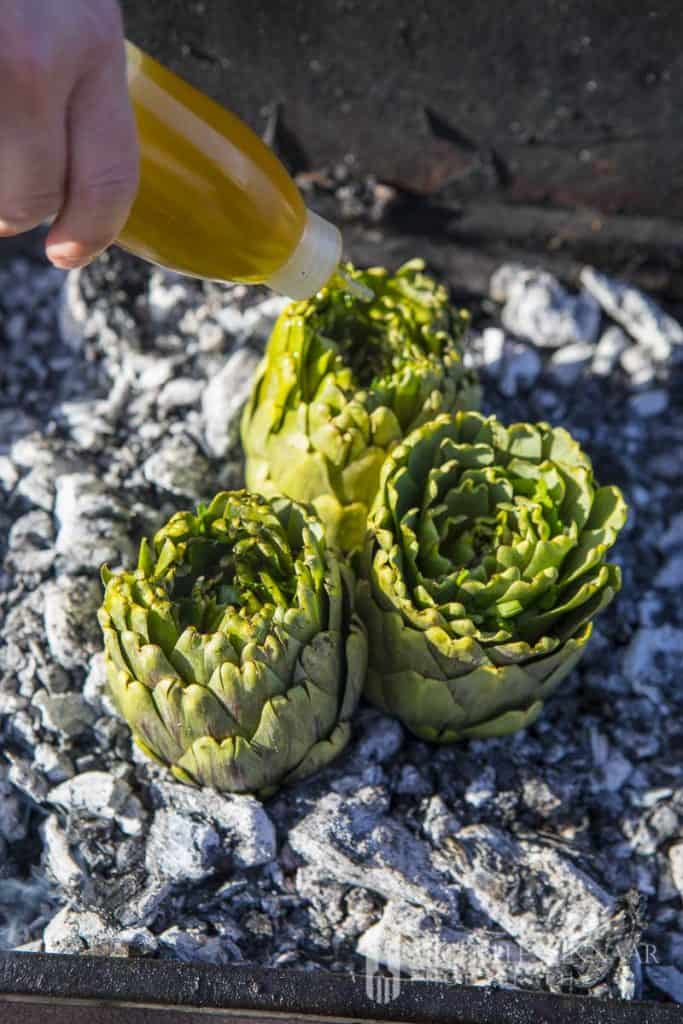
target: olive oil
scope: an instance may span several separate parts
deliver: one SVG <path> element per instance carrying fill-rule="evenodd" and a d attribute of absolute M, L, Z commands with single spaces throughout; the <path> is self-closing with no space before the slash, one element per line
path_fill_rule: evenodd
<path fill-rule="evenodd" d="M 150 261 L 184 274 L 217 280 L 267 284 L 293 299 L 309 298 L 333 277 L 341 257 L 341 239 L 337 229 L 306 208 L 298 189 L 279 160 L 245 123 L 133 45 L 127 42 L 128 85 L 137 124 L 141 155 L 141 176 L 139 190 L 128 219 L 117 241 L 126 249 Z"/>

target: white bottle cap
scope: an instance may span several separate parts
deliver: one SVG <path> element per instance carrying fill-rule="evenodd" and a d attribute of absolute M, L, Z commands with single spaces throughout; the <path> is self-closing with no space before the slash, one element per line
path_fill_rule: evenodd
<path fill-rule="evenodd" d="M 268 278 L 265 282 L 271 289 L 293 300 L 303 300 L 311 297 L 327 283 L 334 273 L 341 259 L 342 253 L 342 237 L 337 228 L 309 209 L 303 233 L 294 251 L 284 265 Z"/>

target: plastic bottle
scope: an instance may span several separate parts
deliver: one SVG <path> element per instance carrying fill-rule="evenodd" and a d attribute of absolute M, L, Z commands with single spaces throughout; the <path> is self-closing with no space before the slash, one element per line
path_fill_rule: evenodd
<path fill-rule="evenodd" d="M 184 274 L 217 280 L 264 284 L 293 299 L 308 299 L 333 277 L 341 258 L 341 237 L 338 229 L 305 207 L 298 189 L 278 159 L 245 123 L 134 46 L 127 42 L 128 84 L 137 123 L 141 154 L 141 178 L 138 194 L 118 241 L 126 249 L 150 261 Z"/>

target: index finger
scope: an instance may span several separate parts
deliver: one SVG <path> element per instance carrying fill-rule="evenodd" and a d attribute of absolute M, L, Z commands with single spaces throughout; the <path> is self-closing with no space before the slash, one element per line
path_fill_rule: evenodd
<path fill-rule="evenodd" d="M 137 191 L 139 176 L 139 160 L 136 128 L 127 88 L 124 50 L 119 51 L 102 66 L 91 70 L 80 82 L 71 99 L 68 113 L 66 201 L 47 238 L 46 252 L 52 262 L 65 269 L 84 265 L 115 240 L 126 220 Z"/>

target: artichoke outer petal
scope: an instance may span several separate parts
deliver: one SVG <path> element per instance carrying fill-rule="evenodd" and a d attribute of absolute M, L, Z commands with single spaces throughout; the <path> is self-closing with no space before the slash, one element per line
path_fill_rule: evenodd
<path fill-rule="evenodd" d="M 286 777 L 287 783 L 296 783 L 316 773 L 325 767 L 341 753 L 348 744 L 351 734 L 351 727 L 349 721 L 340 721 L 330 735 L 314 744 L 299 764 Z"/>
<path fill-rule="evenodd" d="M 538 700 L 525 709 L 517 709 L 508 711 L 478 726 L 472 726 L 462 731 L 461 738 L 487 738 L 500 737 L 530 726 L 537 720 L 541 713 L 544 705 L 544 701 Z"/>
<path fill-rule="evenodd" d="M 176 736 L 160 713 L 156 698 L 156 688 L 153 692 L 145 685 L 124 672 L 118 672 L 110 665 L 108 669 L 108 677 L 111 694 L 117 707 L 126 720 L 135 722 L 134 733 L 152 751 L 157 759 L 170 764 L 182 754 L 182 747 Z"/>

